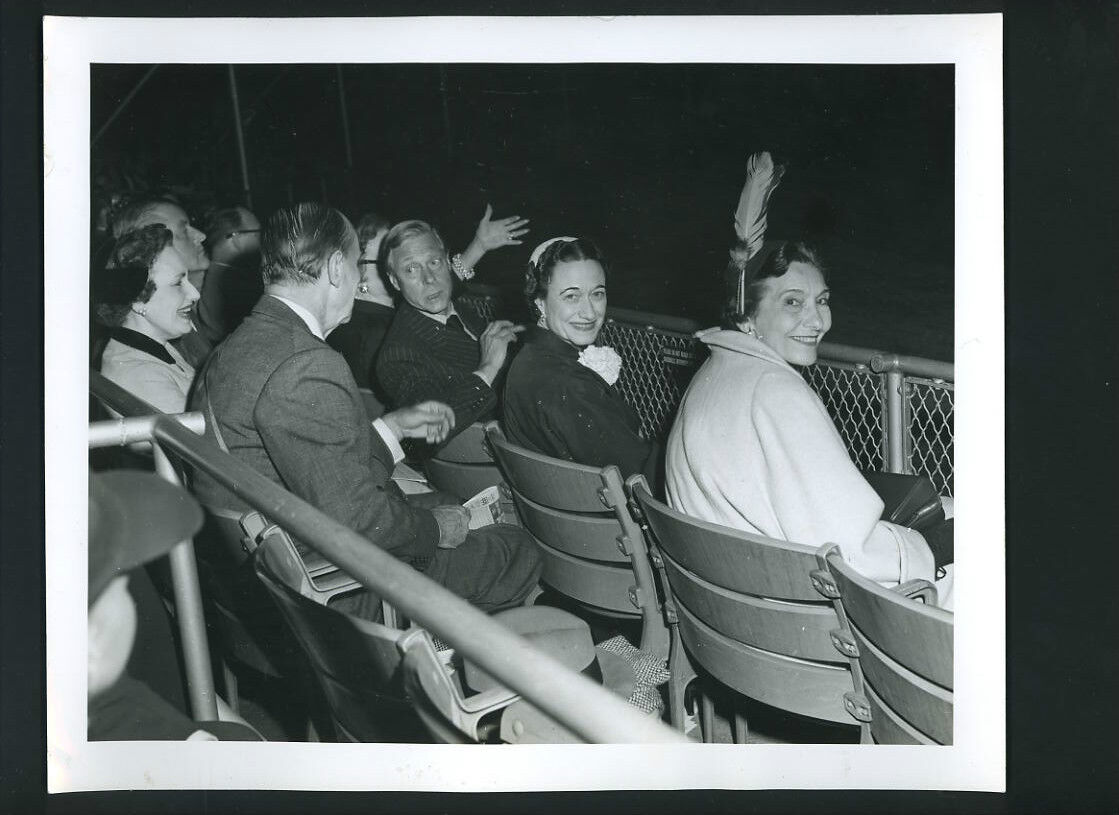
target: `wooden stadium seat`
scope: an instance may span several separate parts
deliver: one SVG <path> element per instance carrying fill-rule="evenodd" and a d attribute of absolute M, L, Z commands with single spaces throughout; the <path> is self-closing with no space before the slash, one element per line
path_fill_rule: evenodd
<path fill-rule="evenodd" d="M 496 681 L 480 693 L 466 694 L 460 681 L 462 662 L 453 660 L 453 651 L 438 652 L 428 631 L 414 626 L 406 631 L 360 619 L 326 606 L 310 583 L 295 551 L 281 536 L 268 535 L 254 553 L 255 570 L 267 591 L 271 594 L 308 659 L 324 695 L 336 735 L 343 741 L 424 741 L 426 735 L 447 743 L 473 743 L 500 735 L 525 742 L 578 742 L 576 736 Z M 493 617 L 547 648 L 549 630 L 561 630 L 582 622 L 556 609 L 515 608 L 499 613 Z M 520 727 L 502 727 L 501 717 L 506 708 L 513 710 Z"/>
<path fill-rule="evenodd" d="M 853 688 L 847 660 L 837 653 L 829 636 L 838 623 L 832 604 L 822 601 L 809 576 L 816 566 L 815 549 L 700 521 L 678 512 L 652 497 L 643 476 L 631 477 L 626 483 L 649 532 L 650 554 L 663 570 L 669 593 L 666 603 L 673 628 L 669 689 L 670 718 L 675 726 L 683 726 L 685 693 L 697 666 L 741 695 L 788 712 L 840 724 L 851 724 L 842 696 Z M 736 716 L 736 741 L 745 742 L 746 717 Z M 704 726 L 704 737 L 710 738 L 709 727 Z M 709 725 L 709 708 L 703 717 Z"/>
<path fill-rule="evenodd" d="M 662 663 L 668 657 L 669 637 L 643 535 L 629 512 L 621 477 L 616 467 L 594 468 L 542 455 L 510 443 L 495 422 L 487 425 L 486 432 L 494 455 L 510 487 L 521 520 L 534 537 L 544 560 L 542 582 L 596 614 L 641 620 L 642 630 L 638 647 Z"/>
<path fill-rule="evenodd" d="M 407 699 L 402 682 L 402 656 L 397 644 L 404 631 L 347 615 L 323 605 L 306 578 L 306 572 L 294 550 L 280 536 L 270 535 L 255 551 L 253 560 L 255 571 L 265 589 L 271 596 L 309 662 L 325 698 L 337 740 L 359 742 L 410 741 L 421 740 L 424 732 Z"/>
<path fill-rule="evenodd" d="M 196 549 L 207 624 L 221 662 L 224 686 L 232 709 L 239 710 L 239 672 L 246 668 L 270 679 L 288 682 L 301 671 L 301 654 L 274 605 L 254 574 L 248 559 L 255 542 L 248 538 L 241 524 L 241 513 L 205 505 L 206 518 Z"/>
<path fill-rule="evenodd" d="M 863 577 L 844 561 L 838 547 L 831 543 L 818 550 L 819 569 L 811 575 L 819 593 L 833 600 L 840 624 L 833 634 L 834 647 L 850 660 L 855 688 L 843 696 L 849 715 L 860 723 L 862 743 L 913 744 L 953 744 L 953 664 L 954 614 L 936 607 L 936 588 L 927 581 L 913 581 L 891 590 Z"/>
<path fill-rule="evenodd" d="M 528 700 L 505 688 L 500 681 L 469 660 L 455 660 L 456 674 L 444 669 L 445 662 L 436 655 L 429 632 L 412 628 L 398 643 L 405 654 L 405 682 L 417 711 L 434 738 L 446 743 L 472 743 L 481 739 L 516 744 L 585 743 L 582 738 Z M 620 656 L 593 644 L 589 627 L 586 622 L 564 610 L 543 606 L 511 608 L 494 615 L 494 619 L 570 669 L 595 677 L 603 686 L 623 699 L 629 698 L 635 687 L 633 666 Z M 463 690 L 473 691 L 473 695 L 465 696 Z"/>
<path fill-rule="evenodd" d="M 326 606 L 334 598 L 361 589 L 363 585 L 313 550 L 308 550 L 306 554 L 301 554 L 289 534 L 278 525 L 270 523 L 258 511 L 249 511 L 240 518 L 240 525 L 245 534 L 247 550 L 251 552 L 267 541 L 275 539 L 277 546 L 285 548 L 300 572 L 297 589 L 303 596 Z M 396 610 L 386 601 L 381 600 L 382 622 L 391 628 L 399 628 Z"/>
<path fill-rule="evenodd" d="M 474 423 L 455 436 L 435 452 L 434 456 L 425 462 L 425 469 L 430 484 L 436 489 L 450 493 L 466 501 L 487 487 L 503 483 L 501 474 L 494 462 L 487 443 L 484 424 Z"/>

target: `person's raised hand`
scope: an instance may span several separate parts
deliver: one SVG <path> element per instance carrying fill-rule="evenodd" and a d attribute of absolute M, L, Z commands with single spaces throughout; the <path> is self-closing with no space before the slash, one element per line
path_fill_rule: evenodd
<path fill-rule="evenodd" d="M 518 245 L 523 242 L 518 239 L 529 231 L 526 226 L 530 221 L 515 215 L 491 221 L 492 207 L 487 203 L 484 215 L 479 222 L 475 235 L 476 239 L 483 249 L 487 251 L 509 245 Z"/>
<path fill-rule="evenodd" d="M 479 339 L 479 343 L 481 354 L 481 365 L 478 372 L 486 377 L 491 383 L 504 364 L 507 357 L 509 343 L 517 340 L 517 335 L 524 330 L 524 326 L 516 325 L 508 320 L 496 320 L 489 324 Z"/>
<path fill-rule="evenodd" d="M 431 510 L 439 529 L 439 539 L 437 546 L 444 549 L 453 549 L 458 547 L 466 538 L 469 531 L 470 512 L 464 507 L 459 505 L 445 505 L 436 507 Z"/>
<path fill-rule="evenodd" d="M 397 439 L 410 438 L 421 438 L 432 444 L 437 444 L 446 439 L 455 424 L 455 418 L 453 410 L 445 404 L 435 401 L 426 401 L 385 414 L 381 418 L 395 435 Z"/>

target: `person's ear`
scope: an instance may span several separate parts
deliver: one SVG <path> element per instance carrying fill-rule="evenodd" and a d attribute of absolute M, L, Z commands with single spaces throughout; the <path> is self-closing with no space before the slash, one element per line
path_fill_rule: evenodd
<path fill-rule="evenodd" d="M 738 328 L 746 335 L 762 339 L 762 335 L 757 330 L 751 318 L 748 318 L 737 323 Z"/>
<path fill-rule="evenodd" d="M 341 287 L 344 277 L 344 263 L 345 259 L 343 253 L 339 250 L 335 250 L 330 256 L 327 261 L 326 270 L 330 284 L 336 288 Z"/>
<path fill-rule="evenodd" d="M 536 298 L 534 302 L 539 312 L 542 316 L 546 315 L 545 300 L 542 298 Z"/>
<path fill-rule="evenodd" d="M 394 271 L 389 271 L 387 275 L 386 275 L 389 282 L 393 288 L 397 291 L 401 291 L 399 283 L 397 276 Z"/>

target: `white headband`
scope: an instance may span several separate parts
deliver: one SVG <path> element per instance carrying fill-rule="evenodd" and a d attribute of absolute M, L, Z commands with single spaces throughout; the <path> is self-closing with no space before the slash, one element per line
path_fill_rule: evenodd
<path fill-rule="evenodd" d="M 574 241 L 578 239 L 570 236 L 562 236 L 549 239 L 538 245 L 531 254 L 530 259 L 530 263 L 535 267 L 538 263 L 540 258 L 545 250 L 554 243 L 560 241 Z"/>

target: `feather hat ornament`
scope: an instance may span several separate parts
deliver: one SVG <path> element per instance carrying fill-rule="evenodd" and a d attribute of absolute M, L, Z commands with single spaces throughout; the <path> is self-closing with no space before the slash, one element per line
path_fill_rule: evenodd
<path fill-rule="evenodd" d="M 763 247 L 767 226 L 767 210 L 770 195 L 780 182 L 785 170 L 785 165 L 775 165 L 769 151 L 761 151 L 750 156 L 747 165 L 747 174 L 734 217 L 734 223 L 738 241 L 730 253 L 734 265 L 738 267 L 737 283 L 738 289 L 737 301 L 740 311 L 745 299 L 746 263 L 758 254 Z"/>

